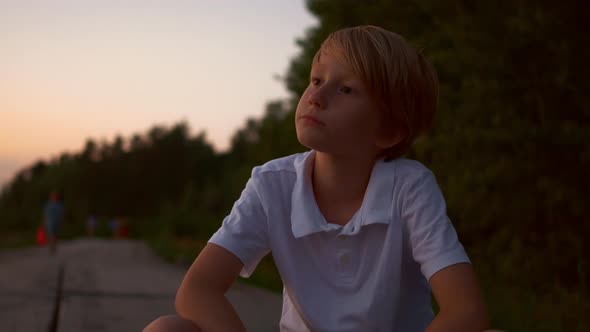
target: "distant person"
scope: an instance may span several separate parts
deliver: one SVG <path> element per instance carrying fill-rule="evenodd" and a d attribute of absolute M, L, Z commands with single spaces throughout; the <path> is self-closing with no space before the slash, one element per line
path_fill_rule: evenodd
<path fill-rule="evenodd" d="M 255 168 L 241 195 L 219 229 L 211 238 L 188 271 L 176 295 L 176 314 L 162 317 L 149 324 L 144 331 L 245 331 L 245 327 L 231 304 L 224 295 L 238 276 L 249 277 L 262 258 L 271 252 L 284 284 L 281 331 L 399 331 L 403 332 L 468 331 L 483 331 L 489 328 L 486 311 L 477 279 L 468 257 L 446 212 L 444 199 L 433 173 L 422 164 L 402 157 L 409 150 L 416 138 L 430 127 L 436 110 L 439 87 L 435 69 L 422 53 L 411 46 L 399 35 L 375 26 L 361 26 L 337 31 L 328 36 L 313 58 L 309 84 L 301 97 L 295 113 L 295 127 L 298 140 L 311 151 L 274 160 Z M 440 308 L 434 316 L 431 303 L 431 290 Z"/>
<path fill-rule="evenodd" d="M 94 237 L 95 235 L 97 223 L 97 218 L 94 216 L 89 216 L 87 219 L 86 225 L 87 227 L 87 233 L 88 237 Z"/>
<path fill-rule="evenodd" d="M 45 206 L 43 211 L 44 223 L 46 234 L 47 244 L 50 252 L 53 256 L 56 253 L 58 240 L 58 234 L 59 230 L 64 214 L 64 209 L 63 205 L 60 201 L 57 191 L 52 191 L 49 196 L 49 199 Z"/>
<path fill-rule="evenodd" d="M 129 227 L 127 219 L 123 218 L 121 220 L 120 218 L 119 231 L 119 237 L 125 239 L 129 237 Z"/>
<path fill-rule="evenodd" d="M 120 224 L 118 219 L 116 218 L 114 218 L 110 220 L 109 225 L 109 230 L 110 228 L 112 238 L 119 238 L 120 234 Z"/>

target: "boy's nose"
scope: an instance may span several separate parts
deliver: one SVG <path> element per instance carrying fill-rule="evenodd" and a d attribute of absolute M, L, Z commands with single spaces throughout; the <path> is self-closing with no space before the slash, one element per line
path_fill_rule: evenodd
<path fill-rule="evenodd" d="M 309 104 L 318 108 L 321 109 L 325 108 L 326 105 L 325 96 L 323 96 L 321 90 L 317 90 L 309 94 L 308 99 Z"/>

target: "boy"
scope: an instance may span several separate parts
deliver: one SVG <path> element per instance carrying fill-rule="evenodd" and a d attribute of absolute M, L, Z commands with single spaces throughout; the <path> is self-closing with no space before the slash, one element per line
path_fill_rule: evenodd
<path fill-rule="evenodd" d="M 481 331 L 489 328 L 482 297 L 468 258 L 446 214 L 444 200 L 432 173 L 418 162 L 401 158 L 418 135 L 427 130 L 434 116 L 438 95 L 438 84 L 435 71 L 429 62 L 398 35 L 375 26 L 363 26 L 338 31 L 329 36 L 314 57 L 309 84 L 296 109 L 297 140 L 312 151 L 275 160 L 254 169 L 245 189 L 229 215 L 187 272 L 176 298 L 177 316 L 162 317 L 147 327 L 145 331 L 245 331 L 244 327 L 235 311 L 224 295 L 238 275 L 249 277 L 262 257 L 271 251 L 284 284 L 281 331 Z M 435 318 L 431 308 L 431 289 L 441 309 Z"/>

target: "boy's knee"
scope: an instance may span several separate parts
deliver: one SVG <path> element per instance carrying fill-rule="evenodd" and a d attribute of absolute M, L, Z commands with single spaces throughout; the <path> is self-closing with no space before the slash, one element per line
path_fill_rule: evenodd
<path fill-rule="evenodd" d="M 188 320 L 182 318 L 176 315 L 167 315 L 158 318 L 152 322 L 146 327 L 144 328 L 143 332 L 199 332 L 201 331 L 195 324 Z"/>

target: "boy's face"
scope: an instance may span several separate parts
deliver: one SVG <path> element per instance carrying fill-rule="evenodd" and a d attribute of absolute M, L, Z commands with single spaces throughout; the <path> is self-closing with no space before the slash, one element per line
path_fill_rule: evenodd
<path fill-rule="evenodd" d="M 362 81 L 342 59 L 333 52 L 322 52 L 318 61 L 314 62 L 311 70 L 310 83 L 302 95 L 296 110 L 296 127 L 297 137 L 300 143 L 309 148 L 322 152 L 347 157 L 376 156 L 383 147 L 378 138 L 381 126 L 381 117 Z"/>

